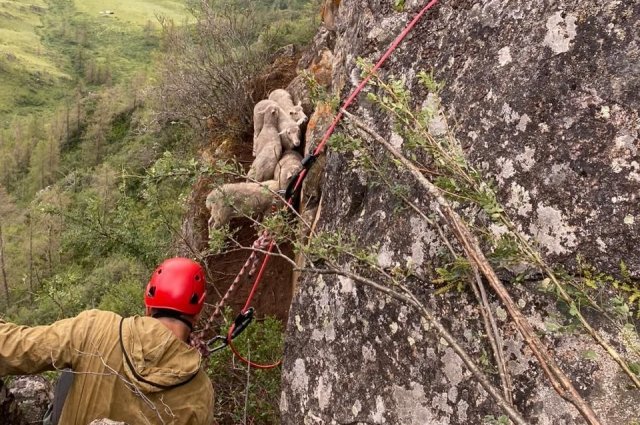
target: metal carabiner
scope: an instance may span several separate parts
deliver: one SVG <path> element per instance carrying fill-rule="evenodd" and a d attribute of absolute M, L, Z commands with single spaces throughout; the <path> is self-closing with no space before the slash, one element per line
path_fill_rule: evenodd
<path fill-rule="evenodd" d="M 237 316 L 232 325 L 233 326 L 233 330 L 231 334 L 231 339 L 234 339 L 246 329 L 253 319 L 254 315 L 254 308 L 250 307 L 246 312 L 242 313 L 242 312 Z M 210 353 L 218 351 L 226 347 L 229 343 L 226 335 L 217 335 L 205 343 Z M 209 348 L 218 341 L 223 341 L 213 348 Z"/>

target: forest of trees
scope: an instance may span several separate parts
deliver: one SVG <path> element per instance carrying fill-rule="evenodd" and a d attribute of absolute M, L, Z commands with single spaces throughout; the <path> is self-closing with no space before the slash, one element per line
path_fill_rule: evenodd
<path fill-rule="evenodd" d="M 253 99 L 241 89 L 268 66 L 278 49 L 289 44 L 302 45 L 309 41 L 317 29 L 318 0 L 188 0 L 183 22 L 160 16 L 141 25 L 118 26 L 101 17 L 80 13 L 73 0 L 47 0 L 47 10 L 34 8 L 42 23 L 36 29 L 47 56 L 67 75 L 59 78 L 19 64 L 4 68 L 4 79 L 21 86 L 25 80 L 39 81 L 10 103 L 0 105 L 0 318 L 25 325 L 46 324 L 90 308 L 102 308 L 126 315 L 142 313 L 142 290 L 153 267 L 166 257 L 174 255 L 188 196 L 203 165 L 193 159 L 214 133 L 235 134 L 252 131 L 249 123 Z M 271 423 L 277 409 L 279 374 L 263 374 L 253 387 L 256 409 L 260 406 L 259 423 Z M 229 355 L 219 356 L 210 367 L 217 375 L 229 373 L 227 399 L 222 389 L 218 399 L 233 405 L 245 378 L 231 378 L 233 371 L 226 372 Z M 219 423 L 237 423 L 233 409 L 227 409 Z M 218 117 L 215 126 L 203 125 L 202 117 Z M 235 103 L 231 108 L 226 105 L 233 87 Z M 229 85 L 220 84 L 220 75 Z M 276 345 L 282 338 L 271 338 Z M 281 333 L 279 323 L 272 326 Z"/>
<path fill-rule="evenodd" d="M 96 18 L 77 13 L 71 0 L 51 0 L 40 33 L 43 43 L 56 55 L 72 79 L 58 82 L 67 85 L 66 96 L 44 105 L 37 113 L 24 113 L 18 104 L 2 116 L 4 127 L 0 129 L 0 287 L 4 295 L 1 308 L 6 318 L 27 324 L 44 323 L 96 306 L 128 314 L 140 311 L 139 304 L 129 301 L 137 298 L 148 272 L 161 259 L 170 254 L 184 213 L 182 203 L 191 188 L 192 176 L 161 180 L 149 175 L 157 161 L 167 163 L 167 151 L 180 160 L 192 158 L 207 136 L 193 119 L 193 104 L 202 116 L 214 116 L 225 106 L 219 102 L 198 103 L 183 93 L 199 93 L 211 70 L 219 69 L 246 81 L 267 65 L 276 49 L 289 43 L 302 44 L 314 34 L 317 2 L 303 1 L 193 1 L 188 4 L 195 23 L 186 27 L 166 18 L 117 34 Z M 205 93 L 209 100 L 219 95 L 222 88 Z M 176 64 L 181 64 L 182 80 L 176 80 Z M 111 43 L 110 51 L 105 54 L 104 43 Z M 225 39 L 225 46 L 212 45 Z"/>

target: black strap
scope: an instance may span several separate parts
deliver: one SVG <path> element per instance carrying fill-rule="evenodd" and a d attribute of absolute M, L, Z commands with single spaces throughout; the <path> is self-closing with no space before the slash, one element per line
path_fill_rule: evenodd
<path fill-rule="evenodd" d="M 252 321 L 254 316 L 254 308 L 251 307 L 244 313 L 241 312 L 236 318 L 233 325 L 234 326 L 233 330 L 231 334 L 231 339 L 235 339 L 238 335 L 242 333 Z M 218 335 L 206 342 L 210 355 L 211 354 L 224 348 L 229 344 L 228 336 L 226 335 Z M 219 344 L 213 348 L 209 348 L 214 343 Z"/>
<path fill-rule="evenodd" d="M 197 375 L 197 370 L 190 378 L 183 382 L 173 385 L 168 386 L 152 382 L 144 378 L 138 374 L 127 354 L 125 349 L 122 335 L 123 323 L 125 319 L 123 317 L 120 322 L 119 329 L 119 337 L 121 349 L 126 362 L 135 378 L 141 382 L 151 385 L 158 388 L 165 389 L 169 389 L 181 386 L 189 382 Z"/>
<path fill-rule="evenodd" d="M 246 312 L 242 313 L 242 312 L 238 315 L 234 321 L 234 329 L 231 335 L 231 339 L 235 339 L 238 335 L 242 333 L 252 321 L 254 316 L 254 308 L 250 307 Z"/>
<path fill-rule="evenodd" d="M 309 154 L 301 161 L 301 165 L 302 165 L 304 169 L 310 169 L 313 164 L 317 159 L 317 156 L 313 154 Z"/>
<path fill-rule="evenodd" d="M 173 310 L 165 309 L 154 309 L 151 317 L 158 319 L 159 318 L 170 318 L 178 320 L 188 326 L 191 332 L 193 331 L 193 324 L 189 320 L 185 319 L 181 313 Z"/>
<path fill-rule="evenodd" d="M 43 423 L 47 423 L 51 425 L 58 425 L 66 399 L 74 379 L 75 375 L 71 369 L 63 369 L 54 389 L 54 396 L 51 404 L 43 420 Z M 47 419 L 47 415 L 49 416 L 47 422 L 45 422 Z"/>
<path fill-rule="evenodd" d="M 313 154 L 308 154 L 301 162 L 302 168 L 295 174 L 289 179 L 284 198 L 287 200 L 291 200 L 293 205 L 297 204 L 298 199 L 296 198 L 299 196 L 302 185 L 302 180 L 298 186 L 297 184 L 301 173 L 305 172 L 303 179 L 303 181 L 306 176 L 308 171 L 315 162 L 317 160 L 317 156 Z"/>

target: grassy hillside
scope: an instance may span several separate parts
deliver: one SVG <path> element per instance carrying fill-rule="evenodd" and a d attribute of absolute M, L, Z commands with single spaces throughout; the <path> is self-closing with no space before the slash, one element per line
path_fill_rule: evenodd
<path fill-rule="evenodd" d="M 0 1 L 0 51 L 2 55 L 3 62 L 21 64 L 31 71 L 42 71 L 57 77 L 65 77 L 64 73 L 59 70 L 48 54 L 37 33 L 37 29 L 42 27 L 41 17 L 46 13 L 46 5 L 44 1 L 27 1 L 21 0 L 15 1 Z"/>
<path fill-rule="evenodd" d="M 105 16 L 100 13 L 108 10 L 114 12 L 108 19 L 122 22 L 130 25 L 144 26 L 150 20 L 155 22 L 157 14 L 163 16 L 179 21 L 185 18 L 185 1 L 162 0 L 113 0 L 109 1 L 93 0 L 76 0 L 76 6 L 79 11 L 90 16 Z"/>
<path fill-rule="evenodd" d="M 94 0 L 89 1 L 53 0 L 0 0 L 0 106 L 0 127 L 7 127 L 15 115 L 45 114 L 61 104 L 80 79 L 85 79 L 89 85 L 109 83 L 148 68 L 152 58 L 150 52 L 157 49 L 159 29 L 157 16 L 163 16 L 181 23 L 187 15 L 183 2 L 167 0 L 161 1 L 134 0 L 105 2 Z M 113 14 L 105 14 L 108 9 Z"/>
<path fill-rule="evenodd" d="M 56 85 L 64 85 L 71 77 L 55 63 L 54 53 L 47 50 L 38 33 L 42 25 L 42 19 L 47 9 L 45 2 L 40 0 L 30 1 L 11 1 L 0 1 L 0 88 L 0 117 L 4 118 L 0 123 L 4 127 L 8 124 L 6 118 L 9 113 L 26 113 L 39 111 L 43 106 L 52 104 L 59 100 L 63 93 Z"/>

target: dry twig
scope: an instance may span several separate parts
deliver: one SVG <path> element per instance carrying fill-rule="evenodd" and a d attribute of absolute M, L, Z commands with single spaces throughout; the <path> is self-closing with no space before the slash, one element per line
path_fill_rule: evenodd
<path fill-rule="evenodd" d="M 601 423 L 591 407 L 577 391 L 569 379 L 546 349 L 528 321 L 517 306 L 489 263 L 481 249 L 478 242 L 465 223 L 444 197 L 441 190 L 426 178 L 405 156 L 379 135 L 346 110 L 342 110 L 343 114 L 356 126 L 362 130 L 394 156 L 400 164 L 406 168 L 423 188 L 434 198 L 439 206 L 437 211 L 444 221 L 448 224 L 469 261 L 483 274 L 498 297 L 502 301 L 513 320 L 515 325 L 538 360 L 553 386 L 560 396 L 575 406 L 588 423 L 594 425 Z"/>
<path fill-rule="evenodd" d="M 345 270 L 329 263 L 327 269 L 312 268 L 302 269 L 300 271 L 317 274 L 334 274 L 343 276 L 351 279 L 356 282 L 363 284 L 387 295 L 397 300 L 412 306 L 418 310 L 421 316 L 425 318 L 437 331 L 453 349 L 480 384 L 484 388 L 515 424 L 522 425 L 528 424 L 522 416 L 500 393 L 498 389 L 493 386 L 487 377 L 478 367 L 464 349 L 440 322 L 436 318 L 434 314 L 422 303 L 403 285 L 398 285 L 405 293 L 400 293 L 383 284 L 374 281 Z"/>
<path fill-rule="evenodd" d="M 482 315 L 487 337 L 491 346 L 497 366 L 498 373 L 502 384 L 502 388 L 505 399 L 511 403 L 513 402 L 512 391 L 512 382 L 504 360 L 502 341 L 491 309 L 486 296 L 486 292 L 484 286 L 476 268 L 474 268 L 475 280 L 471 284 L 474 294 L 478 302 L 481 315 Z M 439 222 L 428 217 L 420 208 L 401 193 L 395 194 L 426 222 L 437 230 L 440 239 L 447 248 L 454 259 L 459 257 L 445 234 L 443 229 Z M 371 161 L 370 165 L 388 188 L 392 190 L 392 184 L 382 171 L 375 161 Z M 422 167 L 418 169 L 422 172 Z M 360 129 L 356 130 L 360 133 Z"/>

